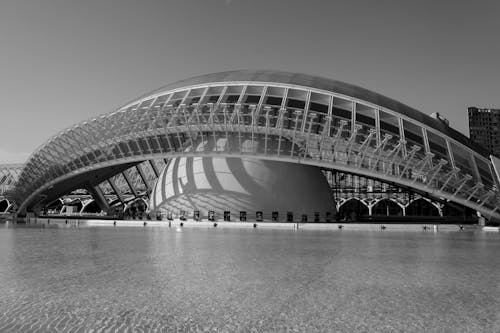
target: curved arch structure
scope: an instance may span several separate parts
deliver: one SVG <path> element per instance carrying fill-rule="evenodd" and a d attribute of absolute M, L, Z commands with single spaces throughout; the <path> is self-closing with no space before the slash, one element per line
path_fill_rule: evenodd
<path fill-rule="evenodd" d="M 268 71 L 233 71 L 202 76 L 174 83 L 135 100 L 113 112 L 78 124 L 59 133 L 36 150 L 24 165 L 16 186 L 10 193 L 22 213 L 33 209 L 36 204 L 72 188 L 74 183 L 93 185 L 119 172 L 148 159 L 182 157 L 221 157 L 252 158 L 307 165 L 353 173 L 406 187 L 440 200 L 451 201 L 478 211 L 488 218 L 500 218 L 497 208 L 500 202 L 497 180 L 488 154 L 463 135 L 449 127 L 443 122 L 393 100 L 362 88 L 341 82 L 307 75 Z"/>
<path fill-rule="evenodd" d="M 8 213 L 13 207 L 13 203 L 11 198 L 10 198 L 9 194 L 14 188 L 22 169 L 23 164 L 0 164 L 0 214 Z"/>
<path fill-rule="evenodd" d="M 14 187 L 17 182 L 23 168 L 23 164 L 0 164 L 0 198 L 2 198 L 14 189 Z"/>

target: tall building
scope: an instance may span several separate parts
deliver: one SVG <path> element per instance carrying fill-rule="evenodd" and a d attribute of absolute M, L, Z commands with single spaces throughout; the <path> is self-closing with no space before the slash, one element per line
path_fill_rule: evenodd
<path fill-rule="evenodd" d="M 469 124 L 470 136 L 471 140 L 481 145 L 489 151 L 491 155 L 500 156 L 500 133 L 499 129 L 500 123 L 500 109 L 469 107 L 468 110 Z"/>

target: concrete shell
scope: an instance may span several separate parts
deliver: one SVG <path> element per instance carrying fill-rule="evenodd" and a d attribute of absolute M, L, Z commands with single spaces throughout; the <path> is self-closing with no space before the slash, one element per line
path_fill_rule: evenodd
<path fill-rule="evenodd" d="M 201 216 L 207 216 L 208 211 L 215 211 L 216 217 L 221 218 L 224 211 L 230 211 L 233 217 L 238 216 L 240 211 L 246 211 L 250 219 L 258 211 L 262 211 L 265 218 L 270 219 L 272 211 L 278 211 L 282 221 L 288 212 L 293 212 L 296 217 L 305 213 L 312 219 L 314 212 L 319 212 L 324 221 L 327 212 L 334 213 L 335 209 L 332 193 L 327 181 L 320 169 L 316 167 L 291 163 L 255 159 L 251 158 L 197 157 L 181 157 L 173 159 L 169 165 L 162 171 L 151 196 L 150 208 L 155 212 L 170 213 L 178 217 L 183 210 L 190 217 L 195 210 L 200 211 Z"/>

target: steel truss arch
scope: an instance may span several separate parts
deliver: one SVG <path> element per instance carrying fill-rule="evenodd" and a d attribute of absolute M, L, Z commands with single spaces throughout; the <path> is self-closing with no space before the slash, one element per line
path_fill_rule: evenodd
<path fill-rule="evenodd" d="M 9 193 L 14 190 L 17 183 L 22 170 L 23 170 L 23 164 L 0 164 L 0 199 L 5 198 L 10 199 Z"/>
<path fill-rule="evenodd" d="M 498 182 L 493 174 L 493 168 L 486 154 L 457 132 L 443 125 L 438 121 L 385 97 L 351 86 L 352 94 L 342 86 L 335 88 L 336 80 L 326 89 L 326 84 L 316 84 L 314 80 L 303 82 L 282 79 L 278 74 L 279 82 L 274 82 L 271 74 L 268 80 L 243 78 L 209 82 L 207 77 L 187 85 L 178 84 L 136 100 L 113 112 L 79 124 L 58 134 L 35 151 L 25 164 L 14 187 L 8 193 L 16 201 L 20 213 L 30 209 L 54 186 L 75 177 L 107 167 L 138 163 L 149 159 L 185 156 L 202 156 L 249 157 L 304 164 L 356 174 L 418 190 L 440 200 L 449 200 L 478 211 L 486 217 L 500 219 Z"/>

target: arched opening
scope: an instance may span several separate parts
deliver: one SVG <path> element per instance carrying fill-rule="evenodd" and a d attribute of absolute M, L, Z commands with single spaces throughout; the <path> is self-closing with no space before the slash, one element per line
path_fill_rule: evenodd
<path fill-rule="evenodd" d="M 113 216 L 119 219 L 123 219 L 124 217 L 124 211 L 125 207 L 124 204 L 119 201 L 119 199 L 118 199 L 111 201 L 109 204 L 109 208 L 107 212 L 108 217 L 109 216 Z"/>
<path fill-rule="evenodd" d="M 443 217 L 446 217 L 446 220 L 450 222 L 471 223 L 476 223 L 478 218 L 475 210 L 470 208 L 461 206 L 452 202 L 448 202 L 442 207 Z"/>
<path fill-rule="evenodd" d="M 95 200 L 92 200 L 83 206 L 83 207 L 81 211 L 83 213 L 97 214 L 102 212 L 101 208 L 99 206 Z"/>
<path fill-rule="evenodd" d="M 146 213 L 148 209 L 148 204 L 141 198 L 137 198 L 130 202 L 125 206 L 124 214 L 124 218 L 127 219 L 143 219 L 146 215 Z"/>
<path fill-rule="evenodd" d="M 359 221 L 359 217 L 369 216 L 369 210 L 367 206 L 360 200 L 353 198 L 344 202 L 339 208 L 338 219 L 344 221 L 354 221 L 352 222 Z"/>
<path fill-rule="evenodd" d="M 401 207 L 395 202 L 391 200 L 387 199 L 382 199 L 373 206 L 372 211 L 372 216 L 401 216 L 403 215 L 403 211 Z"/>
<path fill-rule="evenodd" d="M 115 198 L 117 199 L 113 199 L 109 202 L 109 206 L 112 207 L 117 207 L 121 206 L 122 211 L 123 209 L 123 205 L 121 201 L 120 202 L 119 198 Z"/>
<path fill-rule="evenodd" d="M 61 199 L 56 199 L 58 200 L 55 200 L 45 207 L 44 212 L 46 214 L 58 214 L 60 213 L 62 208 L 63 208 L 63 204 Z"/>
<path fill-rule="evenodd" d="M 422 198 L 420 198 L 413 201 L 407 206 L 406 211 L 406 216 L 439 216 L 439 212 L 438 208 L 428 201 Z"/>
<path fill-rule="evenodd" d="M 14 213 L 16 208 L 16 206 L 12 203 L 6 208 L 8 209 L 4 212 L 7 213 Z"/>
<path fill-rule="evenodd" d="M 0 200 L 0 213 L 2 213 L 6 212 L 8 207 L 9 207 L 9 201 L 6 199 L 2 199 L 4 200 Z"/>
<path fill-rule="evenodd" d="M 76 199 L 69 201 L 65 202 L 63 208 L 62 206 L 61 214 L 69 215 L 74 214 L 78 214 L 81 210 L 83 205 L 80 199 Z"/>

